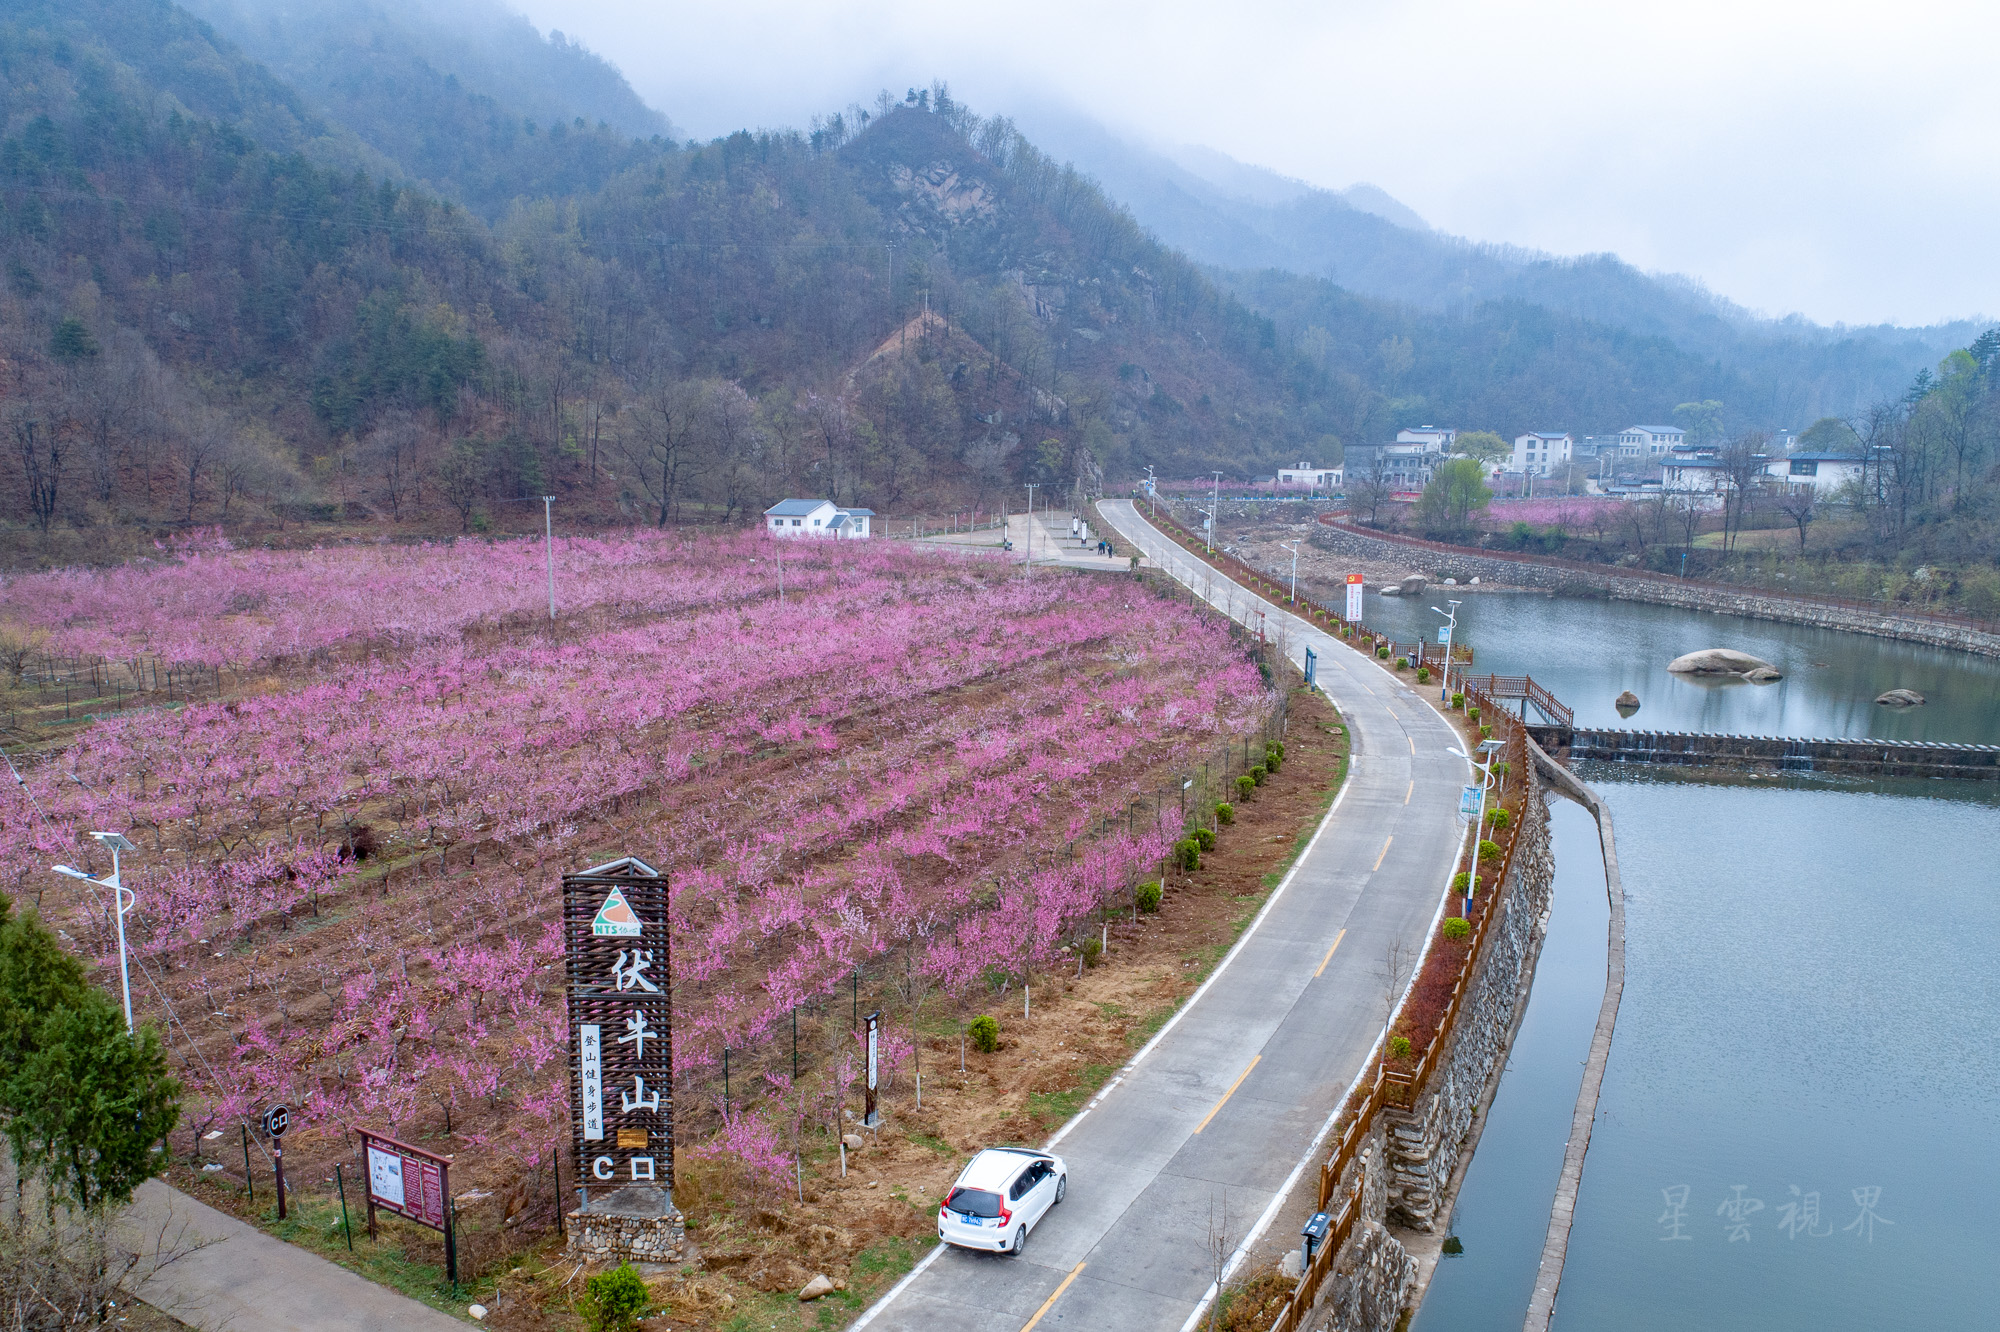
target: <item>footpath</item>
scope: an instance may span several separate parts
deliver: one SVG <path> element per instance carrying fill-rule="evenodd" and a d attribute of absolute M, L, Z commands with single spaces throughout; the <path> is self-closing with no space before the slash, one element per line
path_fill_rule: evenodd
<path fill-rule="evenodd" d="M 156 1179 L 144 1184 L 112 1230 L 113 1246 L 139 1259 L 122 1284 L 128 1292 L 165 1313 L 204 1332 L 448 1332 L 466 1324 L 301 1249 L 272 1238 L 244 1222 L 201 1203 Z"/>
<path fill-rule="evenodd" d="M 1391 953 L 1418 955 L 1435 922 L 1461 838 L 1455 805 L 1467 771 L 1448 722 L 1397 678 L 1283 608 L 1205 572 L 1122 500 L 1099 507 L 1116 531 L 1198 597 L 1279 641 L 1295 663 L 1314 647 L 1320 685 L 1340 710 L 1353 744 L 1347 782 L 1305 850 L 1228 955 L 1169 1023 L 1049 1144 L 1069 1164 L 1068 1198 L 1039 1225 L 1020 1259 L 934 1249 L 854 1327 L 1002 1332 L 1072 1328 L 1103 1332 L 1189 1332 L 1199 1326 L 1219 1284 L 1242 1265 L 1315 1161 L 1347 1090 L 1364 1067 L 1382 1026 Z"/>

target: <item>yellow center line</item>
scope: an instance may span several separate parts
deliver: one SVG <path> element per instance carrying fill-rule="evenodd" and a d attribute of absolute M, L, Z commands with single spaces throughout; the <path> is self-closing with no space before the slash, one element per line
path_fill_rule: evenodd
<path fill-rule="evenodd" d="M 1342 929 L 1337 935 L 1319 967 L 1315 972 L 1315 978 L 1321 976 L 1326 968 L 1344 936 L 1346 930 Z"/>
<path fill-rule="evenodd" d="M 1086 1262 L 1079 1262 L 1073 1270 L 1069 1273 L 1028 1322 L 1022 1327 L 1021 1332 L 1030 1332 L 1041 1320 L 1086 1266 Z"/>
<path fill-rule="evenodd" d="M 1405 805 L 1409 804 L 1413 795 L 1414 787 L 1414 780 L 1412 779 L 1406 792 Z"/>
<path fill-rule="evenodd" d="M 1393 834 L 1386 839 L 1383 847 L 1371 871 L 1379 869 L 1393 840 Z"/>
<path fill-rule="evenodd" d="M 1221 1098 L 1194 1130 L 1195 1135 L 1201 1133 L 1231 1097 L 1251 1071 L 1261 1059 L 1261 1055 L 1253 1057 L 1251 1062 L 1225 1092 Z"/>
<path fill-rule="evenodd" d="M 1414 756 L 1417 752 L 1413 737 L 1405 736 L 1409 746 L 1411 754 Z"/>

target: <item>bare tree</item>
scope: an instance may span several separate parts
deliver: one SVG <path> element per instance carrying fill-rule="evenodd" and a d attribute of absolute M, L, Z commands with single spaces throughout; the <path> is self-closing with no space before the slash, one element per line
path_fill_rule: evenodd
<path fill-rule="evenodd" d="M 1413 973 L 1417 957 L 1416 946 L 1402 938 L 1392 938 L 1385 944 L 1382 982 L 1383 1024 L 1385 1030 L 1394 1017 L 1397 1005 Z"/>
<path fill-rule="evenodd" d="M 646 385 L 617 440 L 617 447 L 657 517 L 656 525 L 664 527 L 677 510 L 694 463 L 698 427 L 705 395 L 700 382 L 673 380 L 660 373 Z"/>
<path fill-rule="evenodd" d="M 65 455 L 63 434 L 35 410 L 35 403 L 9 405 L 8 412 L 9 428 L 22 464 L 27 486 L 31 513 L 44 534 L 49 531 L 58 508 L 64 469 Z"/>
<path fill-rule="evenodd" d="M 1717 453 L 1718 473 L 1724 485 L 1724 549 L 1733 549 L 1736 536 L 1761 493 L 1761 484 L 1769 460 L 1765 450 L 1768 437 L 1760 432 L 1749 432 L 1730 440 Z"/>
<path fill-rule="evenodd" d="M 395 413 L 385 417 L 364 442 L 364 459 L 381 480 L 381 494 L 390 506 L 392 519 L 400 520 L 403 505 L 410 501 L 419 476 L 419 452 L 423 433 L 420 425 L 406 413 Z"/>
<path fill-rule="evenodd" d="M 1775 497 L 1775 507 L 1793 521 L 1797 527 L 1801 554 L 1806 550 L 1807 526 L 1816 517 L 1817 491 L 1812 484 L 1788 485 Z"/>

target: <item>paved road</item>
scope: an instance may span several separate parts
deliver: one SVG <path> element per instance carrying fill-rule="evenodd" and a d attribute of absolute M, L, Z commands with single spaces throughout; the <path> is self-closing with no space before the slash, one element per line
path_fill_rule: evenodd
<path fill-rule="evenodd" d="M 1339 1099 L 1361 1070 L 1384 1019 L 1385 955 L 1396 940 L 1416 954 L 1435 917 L 1461 834 L 1455 803 L 1468 766 L 1447 752 L 1457 739 L 1441 717 L 1390 675 L 1317 630 L 1202 569 L 1141 518 L 1128 500 L 1101 506 L 1123 536 L 1176 577 L 1245 623 L 1285 637 L 1296 661 L 1310 643 L 1319 654 L 1318 680 L 1348 721 L 1355 754 L 1345 788 L 1300 862 L 1216 973 L 1172 1022 L 1053 1142 L 1071 1169 L 1067 1200 L 1041 1223 L 1020 1260 L 938 1249 L 855 1325 L 874 1328 L 1001 1332 L 1066 1328 L 1147 1332 L 1187 1327 L 1199 1316 L 1215 1280 L 1211 1227 L 1226 1198 L 1228 1246 L 1242 1253 L 1295 1179 L 1314 1180 L 1307 1165 Z"/>
<path fill-rule="evenodd" d="M 450 1332 L 466 1325 L 300 1248 L 271 1237 L 154 1179 L 143 1184 L 113 1230 L 113 1243 L 141 1258 L 123 1284 L 147 1303 L 205 1332 Z"/>

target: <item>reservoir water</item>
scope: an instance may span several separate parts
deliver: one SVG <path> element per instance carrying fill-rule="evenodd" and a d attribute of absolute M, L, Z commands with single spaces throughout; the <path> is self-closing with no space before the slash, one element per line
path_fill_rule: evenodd
<path fill-rule="evenodd" d="M 1703 780 L 1675 770 L 1583 765 L 1615 814 L 1627 900 L 1627 984 L 1578 1204 L 1555 1320 L 1560 1330 L 1993 1327 L 1991 1202 L 2000 1191 L 2000 1057 L 1991 1036 L 2000 1019 L 1992 941 L 2000 924 L 2000 786 L 1936 781 Z M 1637 605 L 1483 594 L 1459 613 L 1483 671 L 1532 674 L 1575 708 L 1579 723 L 1763 734 L 1857 735 L 2000 743 L 2000 663 L 1860 636 Z M 1532 1286 L 1580 1074 L 1603 985 L 1605 904 L 1594 826 L 1583 812 L 1561 801 L 1552 809 L 1559 878 L 1531 1005 L 1452 1218 L 1465 1252 L 1443 1260 L 1414 1326 L 1418 1332 L 1519 1328 Z M 1788 678 L 1774 686 L 1711 686 L 1667 676 L 1666 660 L 1707 645 L 1737 647 L 1776 662 Z M 1406 639 L 1433 617 L 1422 603 L 1370 600 L 1370 624 Z M 1900 714 L 1871 704 L 1876 693 L 1899 684 L 1926 694 L 1932 705 Z M 1609 701 L 1627 687 L 1642 697 L 1640 716 L 1621 723 Z"/>

